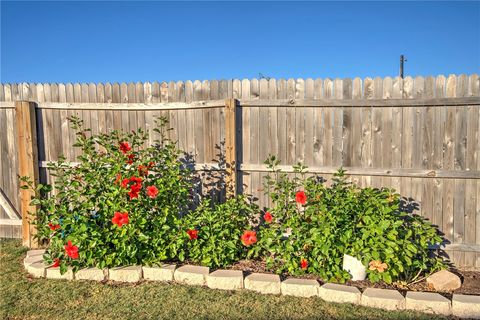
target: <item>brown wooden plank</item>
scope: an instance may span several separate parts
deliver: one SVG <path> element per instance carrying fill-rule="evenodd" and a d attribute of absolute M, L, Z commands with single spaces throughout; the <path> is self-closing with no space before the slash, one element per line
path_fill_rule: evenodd
<path fill-rule="evenodd" d="M 134 131 L 138 128 L 137 117 L 137 113 L 134 111 L 125 112 L 128 116 L 128 127 L 124 129 L 130 131 L 128 132 Z M 136 84 L 132 82 L 129 82 L 127 86 L 127 92 L 128 102 L 136 102 Z"/>
<path fill-rule="evenodd" d="M 187 139 L 187 130 L 186 109 L 181 109 L 176 112 L 177 114 L 177 131 L 178 135 L 179 147 L 182 150 L 187 150 L 188 146 Z M 178 81 L 176 84 L 176 94 L 175 101 L 180 102 L 185 102 L 186 97 L 185 94 L 185 85 L 183 81 Z"/>
<path fill-rule="evenodd" d="M 277 124 L 281 130 L 277 130 L 278 152 L 277 157 L 283 164 L 287 163 L 287 112 L 288 108 L 277 108 Z M 287 99 L 287 81 L 284 79 L 279 79 L 277 83 L 277 99 Z"/>
<path fill-rule="evenodd" d="M 250 110 L 250 163 L 257 164 L 261 162 L 259 158 L 259 145 L 260 139 L 259 134 L 260 130 L 259 113 L 259 107 L 251 107 Z M 262 197 L 259 197 L 258 189 L 260 188 L 260 173 L 254 172 L 250 174 L 251 193 L 262 201 Z M 250 97 L 253 99 L 260 99 L 260 84 L 257 78 L 250 81 Z"/>
<path fill-rule="evenodd" d="M 382 115 L 384 108 L 374 108 L 372 111 L 372 150 L 372 167 L 377 168 L 382 168 L 382 158 L 383 154 L 382 145 L 382 136 L 383 132 L 382 121 Z M 378 99 L 383 97 L 383 80 L 378 77 L 374 79 L 374 97 Z M 371 182 L 373 187 L 381 187 L 382 181 L 380 178 L 372 177 Z"/>
<path fill-rule="evenodd" d="M 465 203 L 465 238 L 464 242 L 480 244 L 480 201 L 477 192 L 479 185 L 479 180 L 466 180 Z M 466 170 L 477 170 L 477 164 L 480 164 L 480 134 L 480 108 L 475 106 L 467 106 L 467 130 L 466 153 Z M 468 96 L 480 96 L 480 91 L 479 76 L 475 74 L 469 76 L 468 81 Z M 475 266 L 477 254 L 470 252 L 465 252 L 465 265 L 470 267 Z"/>
<path fill-rule="evenodd" d="M 305 163 L 305 107 L 301 108 L 295 108 L 295 162 Z M 305 83 L 303 79 L 297 79 L 295 82 L 295 99 L 305 99 Z"/>
<path fill-rule="evenodd" d="M 434 113 L 434 127 L 433 150 L 433 163 L 432 165 L 435 170 L 443 169 L 443 141 L 445 130 L 446 108 L 435 108 Z M 433 204 L 433 212 L 435 212 L 436 221 L 434 222 L 441 230 L 443 226 L 443 188 L 444 186 L 443 179 L 434 179 L 433 191 L 434 195 Z M 445 87 L 445 77 L 442 75 L 435 78 L 435 97 L 444 97 Z"/>
<path fill-rule="evenodd" d="M 454 233 L 453 229 L 454 223 L 454 209 L 453 205 L 454 200 L 453 196 L 455 192 L 455 182 L 450 180 L 444 180 L 443 209 L 443 231 L 447 239 L 453 242 L 454 238 Z M 447 111 L 445 124 L 444 149 L 443 168 L 447 170 L 454 170 L 454 149 L 455 127 L 455 108 L 448 108 Z M 448 76 L 446 83 L 446 97 L 455 97 L 456 91 L 456 76 Z"/>
<path fill-rule="evenodd" d="M 313 108 L 314 129 L 313 160 L 313 166 L 320 166 L 324 165 L 325 149 L 324 150 L 325 141 L 324 114 L 324 108 Z M 314 99 L 323 99 L 323 79 L 315 79 L 314 84 Z"/>
<path fill-rule="evenodd" d="M 185 114 L 186 122 L 186 147 L 185 151 L 193 157 L 195 153 L 195 111 L 192 109 L 187 109 Z M 194 96 L 193 87 L 193 83 L 190 81 L 185 81 L 185 102 L 190 104 L 193 100 Z"/>
<path fill-rule="evenodd" d="M 39 179 L 38 166 L 36 126 L 35 104 L 27 102 L 17 102 L 16 107 L 16 120 L 17 128 L 16 133 L 18 141 L 19 175 L 29 177 L 34 184 L 38 183 Z M 21 189 L 20 193 L 21 201 L 22 225 L 22 244 L 29 247 L 35 247 L 39 244 L 33 239 L 36 232 L 35 226 L 31 223 L 31 218 L 30 214 L 35 214 L 38 206 L 30 206 L 30 201 L 35 192 L 30 189 Z"/>
<path fill-rule="evenodd" d="M 199 109 L 195 109 L 194 114 L 195 112 L 195 141 L 196 153 L 195 158 L 197 163 L 202 163 L 209 162 L 205 156 L 205 150 L 204 135 L 203 131 L 207 129 L 203 121 L 203 114 L 204 110 Z M 200 81 L 196 80 L 193 84 L 194 93 L 193 100 L 196 101 L 202 100 L 202 85 Z"/>
<path fill-rule="evenodd" d="M 278 117 L 277 112 L 278 108 L 272 107 L 268 107 L 268 136 L 267 143 L 268 153 L 277 156 L 279 151 L 279 146 L 277 136 L 278 138 Z M 275 100 L 277 97 L 277 83 L 275 79 L 270 79 L 268 82 L 268 100 Z"/>
<path fill-rule="evenodd" d="M 204 126 L 203 134 L 204 156 L 204 161 L 210 163 L 215 159 L 215 154 L 213 138 L 212 129 L 211 131 L 212 125 L 212 115 L 210 111 L 211 110 L 207 110 L 202 112 L 203 120 L 203 128 Z M 202 82 L 201 89 L 201 100 L 210 100 L 210 82 L 206 80 Z"/>
<path fill-rule="evenodd" d="M 296 161 L 296 134 L 295 130 L 296 124 L 296 117 L 295 108 L 288 108 L 286 112 L 286 131 L 287 135 L 286 154 L 286 162 L 283 164 L 293 165 Z M 295 79 L 288 79 L 287 84 L 287 100 L 295 97 Z"/>
<path fill-rule="evenodd" d="M 249 164 L 250 162 L 250 108 L 241 107 L 242 127 L 242 163 Z M 248 194 L 252 194 L 251 183 L 251 177 L 249 172 L 243 172 L 241 176 L 242 178 L 242 192 Z M 241 88 L 240 90 L 241 98 L 245 100 L 250 100 L 250 81 L 247 79 L 243 79 L 241 83 Z"/>
<path fill-rule="evenodd" d="M 234 99 L 227 99 L 226 102 L 225 114 L 226 120 L 225 131 L 225 156 L 227 173 L 226 180 L 226 186 L 227 196 L 232 197 L 236 195 L 237 189 L 236 182 L 237 184 L 237 161 L 236 157 L 237 153 L 236 148 L 236 137 L 237 131 L 236 127 L 237 121 L 236 123 L 237 101 Z"/>
<path fill-rule="evenodd" d="M 334 108 L 333 112 L 334 116 L 333 131 L 333 146 L 332 161 L 334 165 L 338 167 L 342 166 L 343 136 L 343 108 Z M 335 99 L 343 99 L 343 80 L 338 78 L 334 80 L 334 94 Z"/>
<path fill-rule="evenodd" d="M 325 113 L 324 114 L 324 128 L 325 134 L 324 151 L 325 149 L 324 158 L 324 165 L 328 166 L 333 164 L 333 110 L 330 108 L 324 108 Z M 328 78 L 324 80 L 324 97 L 326 100 L 333 99 L 333 81 Z"/>
<path fill-rule="evenodd" d="M 115 129 L 114 122 L 114 111 L 108 110 L 109 111 L 105 111 L 105 128 L 106 132 L 111 132 Z M 104 102 L 107 103 L 112 103 L 113 101 L 113 87 L 111 83 L 107 82 L 104 86 Z"/>
<path fill-rule="evenodd" d="M 463 106 L 457 106 L 455 109 L 455 128 L 454 151 L 454 169 L 461 171 L 466 169 L 466 153 L 467 131 L 467 108 Z M 454 222 L 453 226 L 454 238 L 454 243 L 464 243 L 465 239 L 465 223 L 466 209 L 465 205 L 466 195 L 466 180 L 455 180 L 454 211 Z M 468 79 L 466 75 L 463 74 L 457 77 L 456 88 L 456 97 L 462 97 L 467 96 L 468 88 Z M 465 252 L 459 252 L 457 258 L 461 266 L 463 266 L 465 262 Z"/>
<path fill-rule="evenodd" d="M 353 118 L 352 120 L 353 113 L 352 106 L 348 105 L 342 108 L 342 162 L 342 166 L 352 166 L 353 148 L 352 142 Z M 353 83 L 350 78 L 346 78 L 342 80 L 343 88 L 342 98 L 348 100 L 352 100 L 352 89 Z"/>

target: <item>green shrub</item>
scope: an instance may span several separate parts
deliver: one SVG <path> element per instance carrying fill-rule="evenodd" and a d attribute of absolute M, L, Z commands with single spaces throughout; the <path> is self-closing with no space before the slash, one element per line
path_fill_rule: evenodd
<path fill-rule="evenodd" d="M 192 189 L 192 172 L 179 161 L 180 152 L 173 141 L 166 138 L 166 119 L 158 119 L 156 130 L 162 136 L 153 146 L 145 147 L 148 136 L 141 130 L 129 133 L 114 131 L 109 134 L 92 135 L 89 129 L 84 129 L 82 121 L 74 117 L 71 126 L 78 131 L 75 146 L 81 148 L 82 153 L 78 158 L 79 163 L 73 167 L 62 158 L 56 163 L 48 164 L 48 171 L 55 178 L 54 187 L 47 185 L 39 185 L 32 203 L 40 206 L 35 218 L 39 241 L 47 241 L 49 245 L 46 255 L 48 263 L 59 261 L 63 272 L 68 265 L 76 268 L 95 266 L 100 268 L 134 264 L 153 264 L 165 260 L 177 259 L 177 252 L 184 247 L 181 214 L 188 212 L 189 196 Z M 78 258 L 68 249 L 78 250 Z M 28 178 L 21 179 L 32 186 Z M 68 240 L 73 244 L 67 248 Z"/>
<path fill-rule="evenodd" d="M 399 205 L 399 196 L 391 189 L 362 188 L 347 182 L 343 170 L 339 170 L 334 176 L 332 185 L 328 187 L 317 177 L 306 177 L 305 172 L 306 167 L 300 165 L 295 166 L 295 177 L 289 178 L 287 174 L 277 169 L 279 162 L 274 156 L 265 161 L 271 170 L 264 183 L 264 188 L 274 204 L 268 211 L 267 221 L 260 225 L 258 245 L 250 249 L 249 256 L 265 257 L 268 268 L 277 272 L 297 275 L 305 273 L 313 273 L 328 281 L 344 282 L 351 276 L 342 269 L 343 255 L 347 254 L 357 257 L 367 268 L 368 278 L 372 281 L 382 280 L 388 283 L 395 281 L 406 281 L 416 279 L 420 274 L 439 269 L 443 266 L 440 258 L 429 256 L 428 244 L 440 243 L 441 239 L 434 228 L 421 217 L 402 212 Z"/>
<path fill-rule="evenodd" d="M 247 248 L 241 243 L 241 237 L 244 232 L 249 229 L 249 223 L 254 214 L 258 212 L 258 207 L 250 201 L 244 196 L 238 196 L 227 200 L 223 203 L 217 204 L 208 199 L 203 200 L 198 208 L 186 216 L 186 224 L 192 235 L 185 235 L 188 239 L 186 247 L 186 253 L 188 260 L 207 266 L 214 267 L 221 267 L 230 265 L 237 261 L 246 258 Z"/>

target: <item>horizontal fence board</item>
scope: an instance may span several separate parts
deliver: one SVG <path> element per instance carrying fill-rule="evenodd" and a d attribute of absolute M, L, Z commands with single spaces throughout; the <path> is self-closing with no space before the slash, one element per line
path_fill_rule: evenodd
<path fill-rule="evenodd" d="M 341 167 L 346 171 L 346 175 L 359 175 L 370 176 L 393 177 L 431 178 L 458 179 L 480 179 L 480 171 L 432 170 L 412 169 L 408 168 L 402 169 L 403 168 L 395 169 L 373 168 L 351 167 Z M 243 171 L 262 172 L 269 172 L 267 165 L 259 164 L 240 164 L 239 169 Z M 339 168 L 337 167 L 308 167 L 305 172 L 314 173 L 334 174 Z M 289 165 L 279 165 L 277 168 L 285 172 L 294 172 L 293 166 Z"/>
<path fill-rule="evenodd" d="M 338 107 L 342 106 L 361 107 L 367 106 L 374 107 L 411 107 L 426 106 L 439 107 L 452 106 L 475 105 L 480 105 L 480 98 L 476 97 L 466 97 L 462 98 L 448 98 L 430 99 L 426 98 L 412 99 L 374 99 L 368 100 L 346 99 L 299 99 L 265 100 L 240 100 L 243 107 L 269 107 L 273 106 L 278 107 Z"/>

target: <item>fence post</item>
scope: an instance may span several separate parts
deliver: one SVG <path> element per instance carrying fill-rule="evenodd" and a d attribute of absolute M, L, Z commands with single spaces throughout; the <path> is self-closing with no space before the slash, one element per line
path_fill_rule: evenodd
<path fill-rule="evenodd" d="M 15 102 L 16 122 L 18 145 L 19 173 L 20 177 L 25 176 L 29 177 L 36 187 L 39 181 L 38 158 L 37 140 L 36 119 L 36 107 L 34 102 L 22 101 Z M 31 197 L 36 193 L 30 189 L 20 189 L 20 195 L 22 222 L 22 245 L 29 247 L 37 247 L 39 243 L 32 238 L 36 233 L 36 229 L 32 223 L 30 214 L 35 215 L 38 206 L 30 206 Z"/>
<path fill-rule="evenodd" d="M 236 123 L 236 116 L 238 100 L 234 99 L 227 99 L 225 102 L 225 138 L 226 160 L 226 170 L 227 174 L 226 179 L 226 184 L 227 198 L 235 196 L 237 191 L 237 168 Z"/>

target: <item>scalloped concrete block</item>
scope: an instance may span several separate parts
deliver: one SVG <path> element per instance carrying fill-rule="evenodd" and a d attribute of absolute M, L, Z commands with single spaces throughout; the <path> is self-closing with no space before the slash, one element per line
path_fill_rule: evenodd
<path fill-rule="evenodd" d="M 45 253 L 45 249 L 39 249 L 35 250 L 31 250 L 27 251 L 26 256 L 27 257 L 35 256 L 39 255 L 41 256 Z"/>
<path fill-rule="evenodd" d="M 143 267 L 143 278 L 147 280 L 156 281 L 173 281 L 174 279 L 174 274 L 176 267 L 176 265 L 172 265 L 164 264 L 166 265 L 162 265 L 159 267 Z"/>
<path fill-rule="evenodd" d="M 361 299 L 361 304 L 365 306 L 384 309 L 389 310 L 401 310 L 405 309 L 405 298 L 396 290 L 385 289 L 367 288 L 363 293 Z"/>
<path fill-rule="evenodd" d="M 140 281 L 142 278 L 142 267 L 140 266 L 127 266 L 123 267 L 119 267 L 113 268 L 108 271 L 110 280 L 121 282 L 129 282 L 131 283 Z"/>
<path fill-rule="evenodd" d="M 323 300 L 331 302 L 341 303 L 345 303 L 360 304 L 361 298 L 361 293 L 358 288 L 350 286 L 331 283 L 327 283 L 319 288 L 319 295 Z"/>
<path fill-rule="evenodd" d="M 254 291 L 265 294 L 281 294 L 281 283 L 279 275 L 269 274 L 256 273 L 252 273 L 244 279 L 244 283 L 245 289 Z"/>
<path fill-rule="evenodd" d="M 108 270 L 106 269 L 102 270 L 102 269 L 91 267 L 93 268 L 87 268 L 78 270 L 75 274 L 75 279 L 78 280 L 88 280 L 99 281 L 103 281 L 107 278 L 107 274 Z"/>
<path fill-rule="evenodd" d="M 291 279 L 284 280 L 281 284 L 281 291 L 283 295 L 289 295 L 301 297 L 310 297 L 318 295 L 319 284 L 316 280 L 289 278 Z"/>
<path fill-rule="evenodd" d="M 34 277 L 38 278 L 45 277 L 45 270 L 47 266 L 42 262 L 35 262 L 31 264 L 30 264 L 25 267 L 28 273 Z"/>
<path fill-rule="evenodd" d="M 207 275 L 206 282 L 208 287 L 213 289 L 232 290 L 238 290 L 244 288 L 243 272 L 239 270 L 217 270 Z"/>
<path fill-rule="evenodd" d="M 454 294 L 452 300 L 452 311 L 453 315 L 462 318 L 480 319 L 480 296 Z"/>
<path fill-rule="evenodd" d="M 39 262 L 43 262 L 43 255 L 36 255 L 32 256 L 27 256 L 23 261 L 25 269 L 28 266 L 26 265 L 31 265 L 32 263 Z"/>
<path fill-rule="evenodd" d="M 185 265 L 175 270 L 174 277 L 175 281 L 191 285 L 206 285 L 206 278 L 209 273 L 209 268 L 201 266 Z"/>
<path fill-rule="evenodd" d="M 427 292 L 415 292 L 409 291 L 406 295 L 406 309 L 414 310 L 427 313 L 447 315 L 451 315 L 451 301 L 437 293 Z"/>
<path fill-rule="evenodd" d="M 73 272 L 72 268 L 68 268 L 66 273 L 62 275 L 60 272 L 60 268 L 58 267 L 48 267 L 50 268 L 46 268 L 46 278 L 53 279 L 59 279 L 72 280 L 73 278 Z"/>

